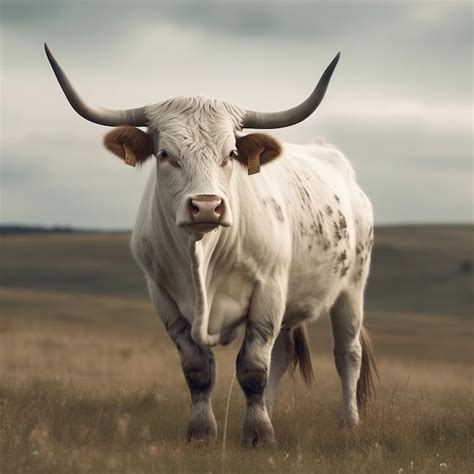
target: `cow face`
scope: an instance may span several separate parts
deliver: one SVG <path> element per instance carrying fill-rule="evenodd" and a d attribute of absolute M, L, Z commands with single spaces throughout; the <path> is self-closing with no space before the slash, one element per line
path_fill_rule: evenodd
<path fill-rule="evenodd" d="M 177 226 L 194 233 L 202 233 L 210 231 L 220 226 L 230 226 L 233 221 L 230 193 L 232 176 L 235 166 L 243 166 L 254 172 L 259 165 L 268 163 L 280 154 L 281 148 L 278 142 L 268 135 L 258 133 L 237 137 L 235 131 L 240 129 L 242 114 L 239 109 L 222 102 L 200 98 L 182 98 L 147 107 L 146 111 L 149 122 L 148 134 L 133 127 L 120 127 L 113 130 L 105 136 L 104 143 L 107 148 L 129 164 L 142 163 L 152 156 L 156 158 L 158 197 L 172 212 Z"/>

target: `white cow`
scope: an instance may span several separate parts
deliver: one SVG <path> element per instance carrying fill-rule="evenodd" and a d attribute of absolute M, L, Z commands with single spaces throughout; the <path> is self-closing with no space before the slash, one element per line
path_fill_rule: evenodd
<path fill-rule="evenodd" d="M 211 392 L 215 382 L 215 362 L 211 348 L 218 344 L 228 344 L 235 336 L 239 327 L 245 327 L 245 335 L 237 359 L 236 374 L 247 400 L 243 440 L 243 446 L 274 445 L 275 438 L 270 415 L 278 383 L 289 366 L 298 363 L 306 382 L 313 376 L 303 323 L 329 311 L 333 328 L 335 361 L 342 385 L 341 422 L 352 427 L 359 422 L 358 407 L 371 393 L 373 360 L 369 339 L 363 327 L 363 293 L 369 270 L 370 254 L 373 243 L 373 221 L 371 204 L 356 182 L 354 172 L 346 158 L 333 146 L 323 143 L 305 146 L 281 144 L 269 135 L 258 133 L 241 135 L 242 128 L 276 128 L 295 124 L 310 115 L 322 100 L 339 55 L 329 65 L 311 96 L 297 107 L 280 113 L 260 113 L 244 110 L 224 102 L 202 98 L 178 98 L 136 109 L 121 111 L 91 108 L 82 101 L 46 46 L 47 55 L 59 82 L 72 106 L 86 119 L 108 126 L 122 125 L 106 135 L 104 145 L 130 165 L 153 159 L 154 166 L 143 196 L 131 242 L 132 253 L 145 273 L 151 299 L 179 353 L 192 401 L 187 439 L 206 441 L 216 436 L 217 428 L 211 404 Z M 136 126 L 148 126 L 147 132 L 140 131 Z"/>

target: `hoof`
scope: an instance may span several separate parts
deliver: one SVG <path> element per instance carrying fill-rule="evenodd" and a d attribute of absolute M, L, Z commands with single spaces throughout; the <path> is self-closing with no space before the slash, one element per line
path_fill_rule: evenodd
<path fill-rule="evenodd" d="M 342 429 L 356 429 L 359 424 L 359 417 L 357 413 L 353 413 L 353 414 L 342 416 L 340 416 L 338 422 L 338 426 Z"/>
<path fill-rule="evenodd" d="M 276 447 L 276 441 L 274 432 L 273 428 L 270 423 L 261 423 L 263 424 L 248 426 L 244 427 L 244 435 L 242 441 L 242 447 L 247 448 L 258 448 L 262 447 L 271 448 Z"/>
<path fill-rule="evenodd" d="M 207 444 L 215 440 L 217 433 L 217 425 L 215 420 L 209 420 L 205 422 L 201 421 L 197 422 L 190 422 L 187 429 L 186 436 L 188 442 L 192 444 L 201 445 Z"/>

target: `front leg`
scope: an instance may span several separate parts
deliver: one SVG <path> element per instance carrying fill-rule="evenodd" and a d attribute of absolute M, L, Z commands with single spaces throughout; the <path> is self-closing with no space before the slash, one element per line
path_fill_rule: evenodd
<path fill-rule="evenodd" d="M 188 441 L 208 442 L 217 436 L 217 424 L 213 413 L 211 399 L 211 392 L 214 386 L 216 370 L 214 355 L 211 350 L 197 345 L 191 337 L 191 325 L 182 317 L 172 322 L 165 323 L 169 335 L 178 349 L 183 372 L 191 395 L 191 409 L 186 436 Z"/>
<path fill-rule="evenodd" d="M 242 443 L 244 447 L 254 447 L 258 445 L 275 446 L 275 437 L 273 427 L 267 409 L 265 398 L 265 392 L 270 368 L 271 354 L 275 339 L 280 330 L 285 305 L 286 279 L 282 279 L 259 285 L 253 294 L 249 312 L 244 341 L 238 355 L 236 371 L 238 380 L 246 398 L 247 405 L 244 423 Z"/>
<path fill-rule="evenodd" d="M 153 282 L 149 282 L 150 293 L 157 312 L 164 323 L 169 336 L 176 346 L 179 354 L 183 372 L 191 395 L 191 410 L 186 434 L 188 441 L 206 442 L 215 438 L 217 434 L 217 424 L 212 410 L 211 393 L 215 383 L 216 366 L 214 356 L 211 350 L 195 343 L 191 337 L 191 325 L 180 313 L 175 303 L 164 290 L 156 286 Z"/>

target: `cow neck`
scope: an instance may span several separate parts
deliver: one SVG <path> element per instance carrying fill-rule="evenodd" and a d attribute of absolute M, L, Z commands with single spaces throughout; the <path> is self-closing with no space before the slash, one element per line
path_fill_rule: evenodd
<path fill-rule="evenodd" d="M 161 201 L 156 198 L 155 203 L 159 202 L 158 209 L 158 217 L 166 228 L 165 232 L 169 235 L 172 247 L 168 247 L 175 258 L 182 259 L 184 264 L 190 266 L 191 283 L 194 289 L 194 310 L 191 334 L 194 341 L 199 344 L 206 346 L 216 346 L 220 341 L 220 334 L 210 335 L 208 332 L 210 313 L 208 301 L 208 277 L 210 262 L 215 252 L 227 247 L 233 240 L 235 236 L 235 227 L 233 226 L 217 233 L 211 232 L 198 241 L 192 235 L 176 226 L 170 209 Z"/>
<path fill-rule="evenodd" d="M 183 263 L 191 265 L 191 278 L 194 290 L 194 311 L 191 332 L 191 336 L 195 342 L 204 346 L 214 346 L 220 343 L 220 334 L 209 334 L 209 321 L 210 313 L 208 300 L 209 290 L 208 286 L 210 282 L 208 278 L 213 276 L 210 272 L 210 263 L 212 258 L 216 257 L 215 252 L 223 252 L 230 248 L 235 248 L 236 239 L 240 218 L 238 206 L 238 188 L 232 189 L 232 200 L 234 204 L 234 223 L 230 228 L 222 229 L 217 233 L 211 232 L 199 241 L 187 232 L 177 227 L 172 215 L 171 209 L 159 198 L 158 191 L 155 187 L 156 194 L 154 201 L 155 209 L 151 211 L 164 225 L 159 227 L 165 227 L 170 240 L 168 244 L 170 263 L 176 258 L 184 260 Z"/>
<path fill-rule="evenodd" d="M 236 248 L 237 231 L 240 227 L 240 213 L 238 199 L 238 189 L 234 180 L 229 193 L 229 202 L 233 209 L 233 225 L 227 229 L 222 229 L 215 235 L 213 231 L 208 234 L 200 241 L 190 240 L 188 246 L 188 250 L 192 263 L 192 274 L 195 291 L 196 304 L 196 308 L 192 326 L 192 338 L 198 343 L 207 346 L 212 346 L 217 345 L 220 341 L 220 334 L 212 335 L 209 334 L 209 328 L 210 310 L 208 302 L 209 292 L 210 288 L 208 286 L 213 278 L 211 264 L 211 260 L 219 260 L 219 257 L 224 257 L 227 261 L 227 265 L 232 265 L 232 259 L 228 260 L 226 252 Z"/>
<path fill-rule="evenodd" d="M 202 243 L 193 239 L 189 239 L 188 247 L 188 251 L 191 261 L 191 272 L 195 294 L 195 308 L 191 334 L 193 340 L 199 344 L 206 346 L 213 346 L 219 343 L 220 335 L 209 335 L 208 331 L 209 325 L 209 316 L 208 293 L 206 286 L 206 281 L 208 262 L 208 256 L 204 254 Z"/>

